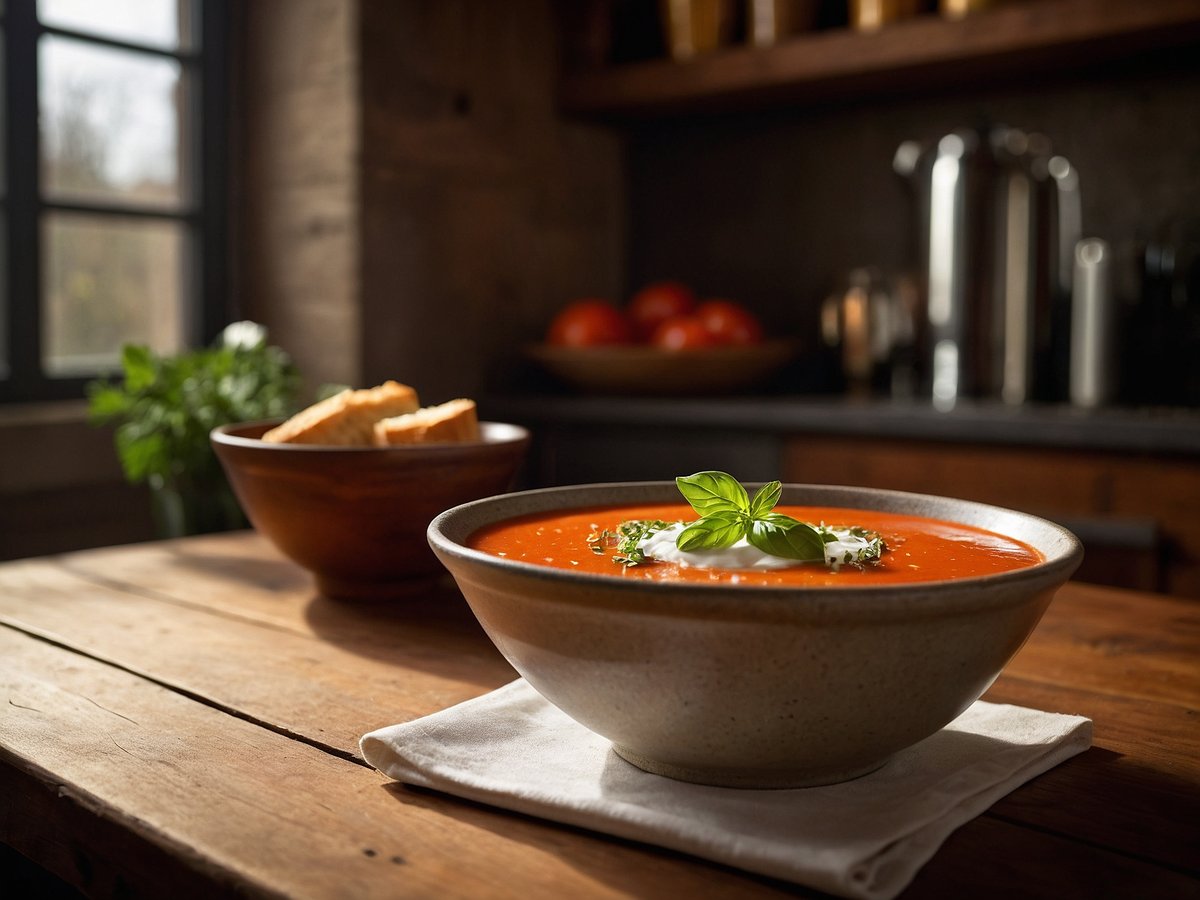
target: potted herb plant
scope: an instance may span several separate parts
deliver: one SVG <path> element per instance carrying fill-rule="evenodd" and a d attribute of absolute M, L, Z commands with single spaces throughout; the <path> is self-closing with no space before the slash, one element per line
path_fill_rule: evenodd
<path fill-rule="evenodd" d="M 149 484 L 156 521 L 162 536 L 177 536 L 245 527 L 246 522 L 209 442 L 210 430 L 222 424 L 287 416 L 295 411 L 300 379 L 294 364 L 282 349 L 268 345 L 265 327 L 244 320 L 227 326 L 213 346 L 161 357 L 143 345 L 126 345 L 122 354 L 123 381 L 117 385 L 101 379 L 88 385 L 89 413 L 94 424 L 116 423 L 115 446 L 128 481 Z"/>

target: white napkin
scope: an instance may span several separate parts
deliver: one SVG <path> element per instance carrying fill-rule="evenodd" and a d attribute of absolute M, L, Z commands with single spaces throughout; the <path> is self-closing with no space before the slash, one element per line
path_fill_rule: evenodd
<path fill-rule="evenodd" d="M 750 790 L 695 785 L 647 773 L 617 757 L 606 740 L 577 724 L 519 679 L 491 693 L 415 721 L 379 729 L 362 737 L 360 748 L 367 762 L 394 779 L 528 814 L 668 848 L 850 898 L 890 898 L 899 894 L 950 833 L 1019 785 L 1091 746 L 1091 720 L 980 701 L 940 732 L 895 756 L 881 770 L 847 783 L 802 789 Z"/>

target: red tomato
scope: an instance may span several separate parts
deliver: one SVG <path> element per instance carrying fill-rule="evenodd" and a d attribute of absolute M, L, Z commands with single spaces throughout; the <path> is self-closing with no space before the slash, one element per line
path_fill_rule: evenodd
<path fill-rule="evenodd" d="M 627 314 L 632 323 L 636 339 L 643 341 L 651 340 L 658 326 L 670 318 L 691 313 L 695 305 L 695 296 L 688 286 L 676 281 L 658 281 L 646 285 L 631 298 L 627 310 Z"/>
<path fill-rule="evenodd" d="M 713 299 L 702 302 L 696 309 L 695 315 L 714 338 L 716 343 L 728 345 L 746 345 L 760 343 L 763 339 L 763 329 L 759 319 L 742 305 L 727 300 Z"/>
<path fill-rule="evenodd" d="M 716 341 L 698 317 L 691 315 L 671 317 L 660 324 L 652 336 L 652 344 L 659 348 L 670 351 L 676 351 L 698 349 L 714 346 Z"/>
<path fill-rule="evenodd" d="M 631 343 L 632 331 L 628 320 L 614 305 L 605 300 L 585 299 L 571 303 L 558 313 L 551 323 L 546 338 L 548 344 L 570 347 L 582 347 Z"/>

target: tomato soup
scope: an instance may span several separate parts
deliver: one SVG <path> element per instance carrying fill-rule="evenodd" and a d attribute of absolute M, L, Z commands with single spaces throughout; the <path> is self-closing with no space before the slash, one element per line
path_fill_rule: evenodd
<path fill-rule="evenodd" d="M 467 545 L 483 552 L 513 560 L 567 570 L 600 574 L 618 578 L 770 586 L 857 586 L 940 581 L 993 574 L 1031 566 L 1044 559 L 1037 550 L 1017 540 L 979 528 L 935 519 L 867 510 L 779 505 L 773 510 L 805 522 L 836 527 L 860 526 L 881 535 L 887 548 L 878 561 L 834 567 L 816 561 L 775 569 L 708 568 L 651 560 L 627 567 L 613 561 L 611 548 L 600 554 L 593 552 L 588 540 L 601 530 L 614 531 L 625 520 L 694 521 L 697 517 L 689 506 L 680 504 L 595 507 L 519 517 L 483 528 L 471 536 Z"/>

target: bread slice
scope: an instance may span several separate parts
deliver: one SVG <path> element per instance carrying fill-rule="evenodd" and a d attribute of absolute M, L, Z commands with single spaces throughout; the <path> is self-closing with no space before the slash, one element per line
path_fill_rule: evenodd
<path fill-rule="evenodd" d="M 347 389 L 307 408 L 263 435 L 263 441 L 282 443 L 295 443 L 346 446 L 374 444 L 374 424 L 381 419 L 417 411 L 420 407 L 416 392 L 412 387 L 390 380 L 377 387 L 358 390 Z"/>
<path fill-rule="evenodd" d="M 407 414 L 382 419 L 374 425 L 375 444 L 382 445 L 417 443 L 477 441 L 480 437 L 475 401 L 467 399 L 457 399 L 435 406 L 429 407 Z"/>

